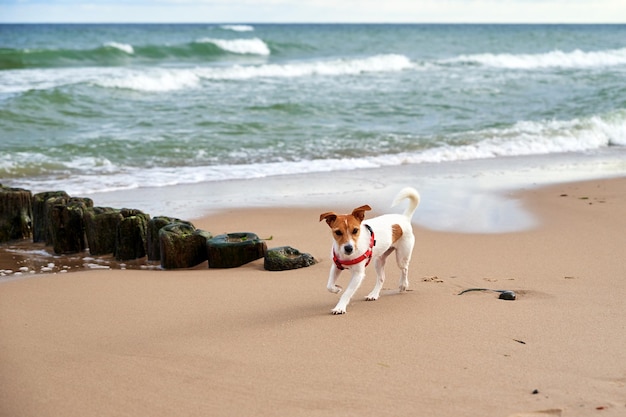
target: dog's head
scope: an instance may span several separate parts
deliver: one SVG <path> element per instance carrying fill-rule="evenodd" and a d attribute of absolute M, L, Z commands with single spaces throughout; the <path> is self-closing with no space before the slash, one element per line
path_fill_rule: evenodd
<path fill-rule="evenodd" d="M 361 231 L 361 224 L 365 216 L 365 211 L 371 210 L 370 205 L 363 205 L 353 210 L 351 214 L 339 215 L 333 212 L 324 213 L 320 215 L 320 221 L 325 220 L 331 229 L 337 248 L 346 255 L 352 254 L 356 247 Z"/>

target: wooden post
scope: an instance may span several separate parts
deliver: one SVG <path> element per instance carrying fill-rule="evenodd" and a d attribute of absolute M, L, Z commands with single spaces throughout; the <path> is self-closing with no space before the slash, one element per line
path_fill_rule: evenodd
<path fill-rule="evenodd" d="M 112 254 L 115 250 L 117 226 L 123 218 L 119 210 L 108 207 L 93 207 L 85 209 L 84 216 L 86 236 L 90 254 L 94 256 L 99 255 Z"/>
<path fill-rule="evenodd" d="M 0 185 L 0 242 L 5 242 L 11 240 L 30 238 L 32 230 L 32 195 L 30 191 L 18 188 L 11 188 Z"/>
<path fill-rule="evenodd" d="M 69 199 L 69 195 L 64 191 L 51 191 L 49 192 L 45 192 L 34 194 L 32 202 L 33 224 L 33 242 L 46 242 L 47 244 L 52 241 L 49 235 L 48 215 L 46 202 L 49 198 L 62 197 Z"/>
<path fill-rule="evenodd" d="M 175 223 L 185 224 L 191 226 L 195 231 L 195 228 L 192 223 L 175 218 L 163 216 L 158 216 L 153 218 L 148 222 L 147 231 L 147 255 L 149 261 L 156 261 L 161 260 L 161 252 L 159 232 L 162 228 L 170 224 Z"/>
<path fill-rule="evenodd" d="M 93 204 L 92 199 L 74 198 L 66 199 L 61 197 L 48 201 L 57 201 L 49 207 L 51 234 L 54 254 L 65 254 L 78 253 L 84 251 L 86 247 L 84 216 L 84 211 Z"/>
<path fill-rule="evenodd" d="M 172 223 L 160 229 L 159 234 L 161 258 L 161 266 L 166 269 L 177 268 L 189 268 L 207 260 L 207 240 L 212 237 L 210 233 L 200 230 L 195 229 L 193 225 L 186 223 Z"/>
<path fill-rule="evenodd" d="M 228 268 L 237 267 L 257 259 L 264 257 L 267 250 L 267 244 L 254 233 L 245 232 L 243 233 L 231 233 L 217 236 L 208 240 L 207 245 L 209 268 Z"/>
<path fill-rule="evenodd" d="M 137 259 L 146 256 L 146 244 L 147 226 L 150 216 L 138 210 L 130 209 L 122 209 L 120 212 L 123 217 L 117 226 L 115 254 L 115 258 L 120 261 Z"/>

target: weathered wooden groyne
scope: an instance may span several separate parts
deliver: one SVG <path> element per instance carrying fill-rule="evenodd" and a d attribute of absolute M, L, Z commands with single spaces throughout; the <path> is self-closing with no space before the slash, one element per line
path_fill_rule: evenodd
<path fill-rule="evenodd" d="M 252 233 L 246 232 L 230 233 L 214 237 L 210 232 L 198 229 L 190 222 L 173 217 L 159 216 L 153 218 L 148 214 L 136 209 L 99 207 L 89 198 L 72 197 L 64 191 L 51 191 L 32 194 L 30 190 L 6 187 L 0 184 L 0 243 L 23 239 L 31 239 L 51 247 L 55 255 L 77 254 L 88 250 L 91 256 L 113 255 L 119 262 L 145 258 L 149 261 L 159 261 L 163 269 L 190 268 L 208 260 L 209 268 L 233 268 L 270 255 L 265 261 L 266 270 L 283 270 L 304 267 L 315 263 L 313 257 L 291 248 L 285 252 L 284 247 L 268 250 L 265 241 Z"/>

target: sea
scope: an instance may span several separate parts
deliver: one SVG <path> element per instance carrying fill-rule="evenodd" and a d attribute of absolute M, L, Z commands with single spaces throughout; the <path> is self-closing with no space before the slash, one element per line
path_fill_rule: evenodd
<path fill-rule="evenodd" d="M 506 160 L 517 157 L 573 154 L 581 156 L 614 154 L 624 162 L 626 142 L 626 25 L 270 24 L 206 24 L 0 24 L 0 184 L 37 191 L 62 190 L 75 195 L 212 183 L 342 172 L 359 169 L 407 166 L 444 166 L 462 161 Z"/>

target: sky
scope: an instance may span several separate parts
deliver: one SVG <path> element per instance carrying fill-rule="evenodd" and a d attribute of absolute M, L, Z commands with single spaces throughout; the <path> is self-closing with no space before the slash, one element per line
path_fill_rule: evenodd
<path fill-rule="evenodd" d="M 626 0 L 125 0 L 0 0 L 0 23 L 238 23 L 473 23 L 626 23 Z"/>

